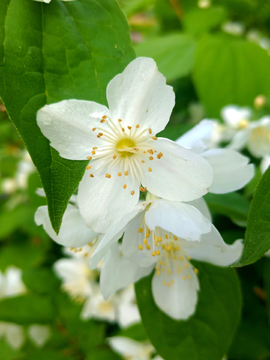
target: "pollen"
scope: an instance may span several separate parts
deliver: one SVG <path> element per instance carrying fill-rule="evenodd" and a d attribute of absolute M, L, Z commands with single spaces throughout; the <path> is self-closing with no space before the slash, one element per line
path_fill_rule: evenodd
<path fill-rule="evenodd" d="M 90 242 L 87 244 L 91 247 L 94 245 L 92 244 L 94 243 Z"/>
<path fill-rule="evenodd" d="M 141 126 L 138 124 L 137 123 L 136 128 L 139 128 Z"/>
<path fill-rule="evenodd" d="M 125 171 L 124 174 L 126 176 L 128 176 L 129 172 L 127 171 Z"/>
<path fill-rule="evenodd" d="M 145 238 L 143 241 L 143 242 L 146 246 L 148 243 L 147 239 Z"/>
<path fill-rule="evenodd" d="M 168 282 L 167 284 L 169 288 L 171 285 L 172 284 Z"/>
<path fill-rule="evenodd" d="M 126 183 L 125 185 L 124 183 L 123 188 L 126 189 L 127 187 Z"/>
<path fill-rule="evenodd" d="M 131 195 L 134 195 L 135 193 L 135 191 L 131 191 Z"/>
<path fill-rule="evenodd" d="M 152 172 L 152 168 L 148 167 L 148 171 L 151 172 Z"/>
<path fill-rule="evenodd" d="M 175 249 L 177 251 L 179 251 L 180 247 L 179 249 L 179 246 L 176 246 Z"/>
<path fill-rule="evenodd" d="M 170 269 L 168 269 L 168 274 L 171 275 L 172 274 L 172 270 Z"/>
<path fill-rule="evenodd" d="M 181 261 L 185 259 L 181 256 L 179 256 L 179 260 Z"/>
<path fill-rule="evenodd" d="M 132 128 L 131 126 L 127 126 L 130 131 Z"/>
<path fill-rule="evenodd" d="M 143 160 L 141 160 L 141 163 L 145 163 L 145 161 Z"/>
<path fill-rule="evenodd" d="M 189 256 L 187 256 L 187 260 L 191 260 L 191 257 Z"/>
<path fill-rule="evenodd" d="M 122 122 L 122 120 L 120 119 L 118 119 L 118 122 Z"/>
<path fill-rule="evenodd" d="M 161 158 L 163 155 L 163 153 L 159 152 L 161 153 L 157 154 L 157 158 L 160 159 L 161 159 Z"/>
<path fill-rule="evenodd" d="M 189 274 L 186 276 L 190 279 L 191 279 L 191 275 Z"/>
<path fill-rule="evenodd" d="M 114 154 L 113 157 L 113 159 L 116 159 L 117 157 L 118 156 Z"/>
<path fill-rule="evenodd" d="M 184 267 L 187 269 L 188 267 L 188 263 L 186 263 Z"/>
<path fill-rule="evenodd" d="M 169 236 L 168 238 L 168 233 L 167 235 L 166 233 L 165 237 L 168 241 Z"/>
<path fill-rule="evenodd" d="M 147 238 L 151 235 L 150 234 L 148 231 L 146 234 L 146 238 Z"/>
<path fill-rule="evenodd" d="M 152 253 L 153 258 L 154 257 L 155 257 L 156 254 L 154 250 Z"/>
<path fill-rule="evenodd" d="M 92 166 L 88 165 L 86 166 L 86 170 L 88 170 L 92 168 L 90 167 Z"/>
<path fill-rule="evenodd" d="M 153 156 L 151 156 L 150 155 L 149 160 L 154 160 Z"/>
<path fill-rule="evenodd" d="M 103 133 L 100 133 L 97 135 L 102 136 L 103 136 Z"/>
<path fill-rule="evenodd" d="M 148 132 L 149 130 L 149 134 L 152 134 L 152 130 L 149 128 Z"/>
<path fill-rule="evenodd" d="M 107 178 L 111 178 L 111 175 L 108 173 L 106 173 L 105 177 Z"/>
<path fill-rule="evenodd" d="M 101 123 L 104 123 L 105 121 L 105 119 L 100 120 Z"/>
<path fill-rule="evenodd" d="M 121 172 L 118 172 L 118 173 L 119 178 L 122 174 Z"/>
<path fill-rule="evenodd" d="M 173 285 L 175 283 L 174 279 L 172 279 L 171 282 Z"/>
<path fill-rule="evenodd" d="M 162 265 L 162 260 L 159 260 L 158 264 L 159 262 L 159 265 Z"/>
<path fill-rule="evenodd" d="M 157 140 L 157 137 L 155 136 L 152 137 L 153 140 Z"/>
<path fill-rule="evenodd" d="M 175 241 L 178 240 L 178 237 L 174 235 L 173 237 Z"/>
<path fill-rule="evenodd" d="M 150 149 L 149 148 L 148 153 L 153 155 L 154 153 L 152 149 Z"/>
<path fill-rule="evenodd" d="M 93 149 L 92 154 L 93 155 L 97 154 L 96 153 Z"/>
<path fill-rule="evenodd" d="M 199 274 L 197 273 L 199 272 L 197 268 L 194 268 L 194 270 L 195 274 Z"/>
<path fill-rule="evenodd" d="M 166 281 L 165 280 L 161 283 L 165 286 L 166 285 Z"/>
<path fill-rule="evenodd" d="M 125 132 L 125 130 L 126 129 L 122 128 L 122 132 Z"/>
<path fill-rule="evenodd" d="M 95 131 L 96 130 L 95 126 L 93 129 L 92 127 L 92 131 Z"/>
<path fill-rule="evenodd" d="M 140 227 L 138 230 L 139 233 L 142 233 L 143 232 L 143 228 Z"/>
<path fill-rule="evenodd" d="M 150 250 L 151 248 L 152 247 L 148 244 L 149 245 L 146 245 L 147 250 Z"/>
<path fill-rule="evenodd" d="M 143 250 L 143 245 L 139 245 L 138 248 L 139 250 Z"/>
<path fill-rule="evenodd" d="M 93 146 L 93 150 L 96 150 L 97 149 L 96 145 L 94 148 Z"/>
<path fill-rule="evenodd" d="M 89 177 L 94 178 L 94 175 L 92 174 L 89 175 L 91 176 Z"/>
<path fill-rule="evenodd" d="M 104 119 L 108 118 L 107 117 L 107 115 L 105 115 L 101 118 Z"/>
<path fill-rule="evenodd" d="M 91 156 L 87 156 L 87 159 L 90 160 L 93 158 Z"/>
<path fill-rule="evenodd" d="M 185 282 L 186 278 L 185 275 L 184 277 L 183 275 L 182 278 Z"/>
<path fill-rule="evenodd" d="M 158 249 L 156 252 L 156 255 L 160 256 L 158 255 L 160 255 L 160 251 Z"/>

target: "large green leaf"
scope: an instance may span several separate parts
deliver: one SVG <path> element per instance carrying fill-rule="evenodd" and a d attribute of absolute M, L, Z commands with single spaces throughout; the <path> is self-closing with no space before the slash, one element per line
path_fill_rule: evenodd
<path fill-rule="evenodd" d="M 52 301 L 48 297 L 31 294 L 28 294 L 15 297 L 2 299 L 0 302 L 0 321 L 11 322 L 23 325 L 27 324 L 38 323 L 49 323 L 53 321 L 55 316 L 55 310 Z"/>
<path fill-rule="evenodd" d="M 44 105 L 71 98 L 90 100 L 106 104 L 105 91 L 108 82 L 128 64 L 134 57 L 134 53 L 131 47 L 128 25 L 115 0 L 78 0 L 70 2 L 62 2 L 58 0 L 53 0 L 49 5 L 29 0 L 1 0 L 0 5 L 0 96 L 10 117 L 24 141 L 27 148 L 39 172 L 48 200 L 50 218 L 54 229 L 58 232 L 60 227 L 62 217 L 70 197 L 76 189 L 84 171 L 85 161 L 71 161 L 61 158 L 56 151 L 49 146 L 49 142 L 42 134 L 36 122 L 36 112 Z"/>
<path fill-rule="evenodd" d="M 255 97 L 259 94 L 270 95 L 270 58 L 266 51 L 255 44 L 244 40 L 236 39 L 228 35 L 210 35 L 204 37 L 199 41 L 196 54 L 193 77 L 198 94 L 201 101 L 205 106 L 208 116 L 215 117 L 219 116 L 221 108 L 229 104 L 234 104 L 252 106 Z"/>
<path fill-rule="evenodd" d="M 252 263 L 256 261 L 263 256 L 266 251 L 270 249 L 270 168 L 264 173 L 264 174 L 255 191 L 253 200 L 252 200 L 248 217 L 247 228 L 245 237 L 244 248 L 242 256 L 235 266 L 244 266 Z"/>
<path fill-rule="evenodd" d="M 194 39 L 189 35 L 181 33 L 173 33 L 165 36 L 152 38 L 136 46 L 135 49 L 137 56 L 141 56 L 152 57 L 157 63 L 159 70 L 169 81 L 188 75 L 191 71 L 194 63 L 195 49 L 196 44 Z"/>
<path fill-rule="evenodd" d="M 143 323 L 150 339 L 160 356 L 168 360 L 174 359 L 203 360 L 220 360 L 226 351 L 231 340 L 239 320 L 241 303 L 238 280 L 233 269 L 216 267 L 209 264 L 195 263 L 199 270 L 199 277 L 200 285 L 199 300 L 195 314 L 185 321 L 176 321 L 169 317 L 159 310 L 154 301 L 151 290 L 151 276 L 145 278 L 136 284 L 136 296 Z"/>

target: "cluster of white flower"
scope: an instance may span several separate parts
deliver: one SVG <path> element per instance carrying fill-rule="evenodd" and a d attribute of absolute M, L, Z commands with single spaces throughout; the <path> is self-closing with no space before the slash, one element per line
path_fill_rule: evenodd
<path fill-rule="evenodd" d="M 6 299 L 4 298 L 12 297 L 24 294 L 27 290 L 22 280 L 22 274 L 21 270 L 13 266 L 9 266 L 4 273 L 0 271 L 0 299 Z M 20 348 L 23 344 L 25 340 L 26 336 L 25 330 L 23 326 L 12 323 L 4 322 L 0 322 L 0 338 L 5 338 L 5 339 L 9 345 L 15 348 Z M 28 336 L 31 340 L 36 346 L 43 346 L 50 337 L 50 328 L 47 326 L 39 324 L 34 324 L 28 327 Z"/>
<path fill-rule="evenodd" d="M 248 159 L 232 149 L 208 149 L 214 124 L 208 121 L 203 122 L 175 142 L 156 136 L 168 123 L 175 101 L 173 89 L 167 85 L 164 76 L 158 72 L 155 62 L 148 58 L 137 58 L 120 74 L 113 78 L 107 87 L 107 99 L 109 107 L 90 101 L 69 100 L 43 107 L 37 114 L 37 122 L 43 134 L 50 140 L 51 146 L 57 150 L 61 157 L 72 160 L 90 160 L 79 186 L 78 197 L 72 197 L 64 215 L 60 231 L 57 236 L 51 226 L 46 206 L 37 209 L 35 218 L 37 225 L 42 224 L 49 235 L 58 243 L 73 248 L 79 252 L 81 247 L 90 242 L 95 250 L 90 259 L 90 268 L 95 270 L 102 259 L 100 281 L 101 291 L 105 299 L 126 286 L 155 271 L 152 281 L 152 291 L 154 299 L 159 308 L 174 319 L 186 319 L 195 312 L 199 287 L 198 270 L 191 264 L 190 259 L 208 262 L 220 266 L 229 266 L 241 256 L 242 246 L 240 239 L 232 245 L 227 245 L 211 222 L 210 214 L 202 196 L 208 192 L 223 193 L 234 191 L 244 186 L 254 175 L 253 165 L 248 164 Z M 78 266 L 74 265 L 74 281 L 84 283 L 84 277 L 77 279 Z M 144 196 L 147 191 L 145 200 L 139 201 L 140 195 Z M 91 293 L 86 284 L 85 291 Z M 64 280 L 64 287 L 69 285 Z"/>

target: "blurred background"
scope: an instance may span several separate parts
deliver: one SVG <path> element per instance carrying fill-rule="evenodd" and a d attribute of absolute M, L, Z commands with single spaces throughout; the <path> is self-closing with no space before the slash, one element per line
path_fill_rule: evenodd
<path fill-rule="evenodd" d="M 46 199 L 36 193 L 41 186 L 40 180 L 21 139 L 7 116 L 4 106 L 0 105 L 0 314 L 0 360 L 42 360 L 149 359 L 160 359 L 148 339 L 141 323 L 132 284 L 104 302 L 99 287 L 99 270 L 91 271 L 88 265 L 92 249 L 90 244 L 80 249 L 64 248 L 52 241 L 41 227 L 37 227 L 34 221 L 34 214 L 38 207 L 46 204 Z M 204 118 L 215 119 L 217 129 L 222 129 L 225 120 L 220 111 L 226 105 L 249 106 L 252 122 L 270 114 L 270 1 L 263 0 L 119 0 L 119 4 L 125 14 L 130 25 L 131 37 L 137 56 L 148 56 L 153 58 L 176 94 L 176 104 L 169 125 L 160 135 L 175 140 Z M 270 260 L 265 257 L 253 265 L 238 270 L 243 295 L 243 313 L 242 320 L 232 342 L 226 358 L 233 360 L 251 360 L 270 359 L 269 308 L 267 304 L 267 292 L 270 296 Z M 259 158 L 244 150 L 256 167 L 256 175 L 243 191 L 226 195 L 210 195 L 205 198 L 212 212 L 215 224 L 228 243 L 244 237 L 245 225 L 250 202 L 255 187 L 267 165 Z"/>

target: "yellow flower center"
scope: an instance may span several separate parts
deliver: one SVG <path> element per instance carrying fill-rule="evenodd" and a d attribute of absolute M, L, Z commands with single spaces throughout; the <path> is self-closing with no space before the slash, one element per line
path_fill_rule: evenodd
<path fill-rule="evenodd" d="M 129 138 L 126 138 L 122 139 L 117 143 L 116 148 L 120 156 L 125 158 L 128 157 L 132 156 L 134 153 L 134 149 L 135 145 L 134 141 L 133 141 Z M 131 151 L 128 150 L 130 149 Z"/>

